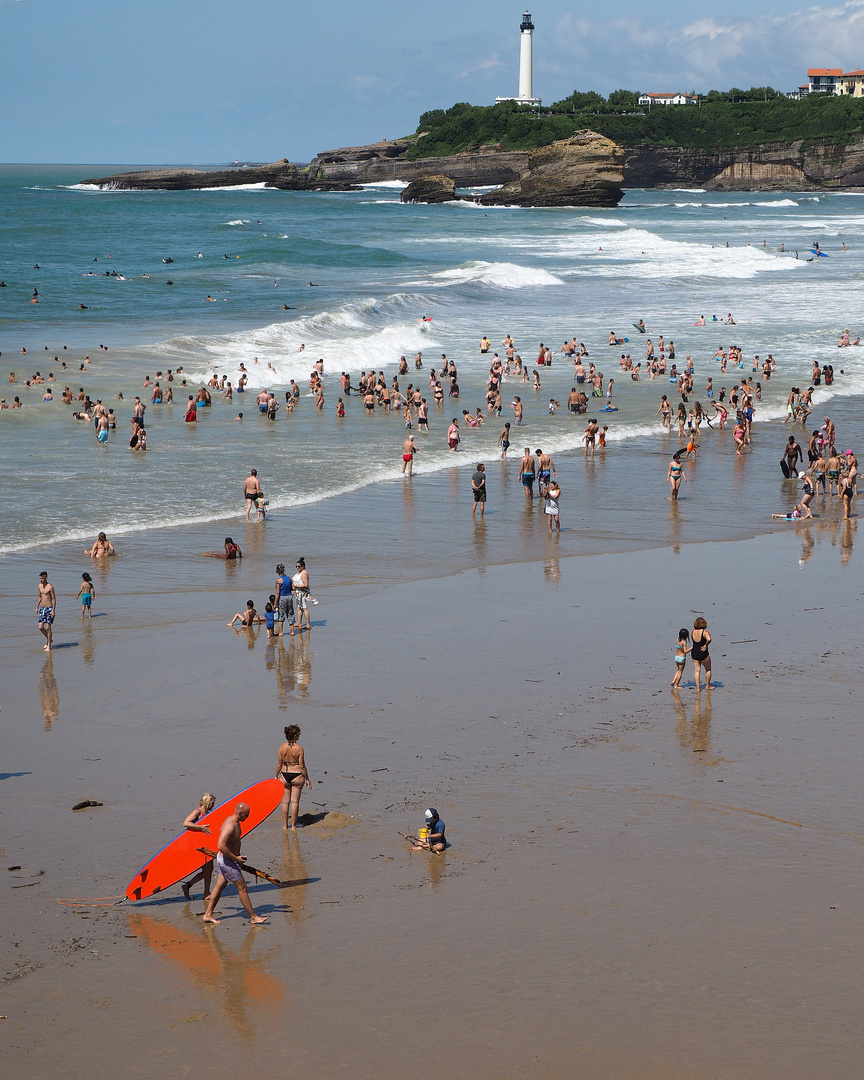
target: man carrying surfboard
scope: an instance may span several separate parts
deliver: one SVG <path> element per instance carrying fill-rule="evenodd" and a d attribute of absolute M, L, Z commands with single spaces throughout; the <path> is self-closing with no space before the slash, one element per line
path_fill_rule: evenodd
<path fill-rule="evenodd" d="M 240 824 L 249 817 L 250 810 L 248 805 L 241 802 L 236 805 L 233 815 L 226 819 L 220 831 L 217 857 L 218 877 L 203 917 L 204 922 L 217 925 L 222 921 L 214 918 L 213 913 L 224 889 L 229 882 L 234 884 L 237 889 L 241 902 L 248 914 L 253 925 L 259 925 L 268 921 L 268 916 L 261 917 L 256 914 L 249 898 L 246 883 L 242 873 L 242 864 L 245 860 L 240 852 L 242 831 Z"/>

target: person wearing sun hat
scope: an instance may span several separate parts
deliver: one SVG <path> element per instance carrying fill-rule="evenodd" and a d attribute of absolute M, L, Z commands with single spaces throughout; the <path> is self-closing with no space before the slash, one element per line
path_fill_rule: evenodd
<path fill-rule="evenodd" d="M 425 811 L 425 819 L 427 832 L 425 840 L 414 846 L 412 850 L 429 850 L 437 852 L 443 852 L 447 845 L 445 837 L 445 824 L 440 818 L 435 808 L 430 808 Z"/>

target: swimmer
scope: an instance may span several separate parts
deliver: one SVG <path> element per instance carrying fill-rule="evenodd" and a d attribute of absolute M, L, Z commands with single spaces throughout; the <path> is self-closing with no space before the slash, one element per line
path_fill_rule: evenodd
<path fill-rule="evenodd" d="M 231 537 L 226 537 L 224 543 L 224 552 L 210 551 L 202 553 L 207 557 L 213 557 L 225 560 L 238 560 L 243 558 L 242 552 L 239 546 L 235 543 Z"/>

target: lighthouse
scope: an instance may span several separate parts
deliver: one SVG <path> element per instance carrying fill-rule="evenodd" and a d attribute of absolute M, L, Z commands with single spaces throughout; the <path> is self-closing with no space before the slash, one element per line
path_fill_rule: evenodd
<path fill-rule="evenodd" d="M 521 104 L 541 106 L 541 99 L 533 97 L 533 37 L 534 25 L 530 12 L 525 12 L 520 26 L 520 60 L 518 97 L 496 97 L 496 103 L 506 101 L 514 101 Z"/>

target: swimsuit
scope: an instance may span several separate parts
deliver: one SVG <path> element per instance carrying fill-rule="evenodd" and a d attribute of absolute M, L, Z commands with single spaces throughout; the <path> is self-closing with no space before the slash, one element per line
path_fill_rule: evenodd
<path fill-rule="evenodd" d="M 245 880 L 242 873 L 240 864 L 234 860 L 226 858 L 220 851 L 216 860 L 219 872 L 228 882 L 237 883 Z"/>
<path fill-rule="evenodd" d="M 708 658 L 708 651 L 709 643 L 705 638 L 703 633 L 703 637 L 698 641 L 694 638 L 692 643 L 691 656 L 694 661 L 701 662 Z"/>
<path fill-rule="evenodd" d="M 53 606 L 40 606 L 38 610 L 38 623 L 52 624 L 54 620 Z"/>
<path fill-rule="evenodd" d="M 91 607 L 92 601 L 92 594 L 88 593 L 82 593 L 81 597 L 82 605 L 85 607 Z"/>
<path fill-rule="evenodd" d="M 302 777 L 304 773 L 298 772 L 288 772 L 287 770 L 283 770 L 281 774 L 286 784 L 290 786 L 297 777 Z"/>
<path fill-rule="evenodd" d="M 534 472 L 523 472 L 521 475 L 521 480 L 522 484 L 526 487 L 532 487 L 534 482 L 535 476 Z"/>

